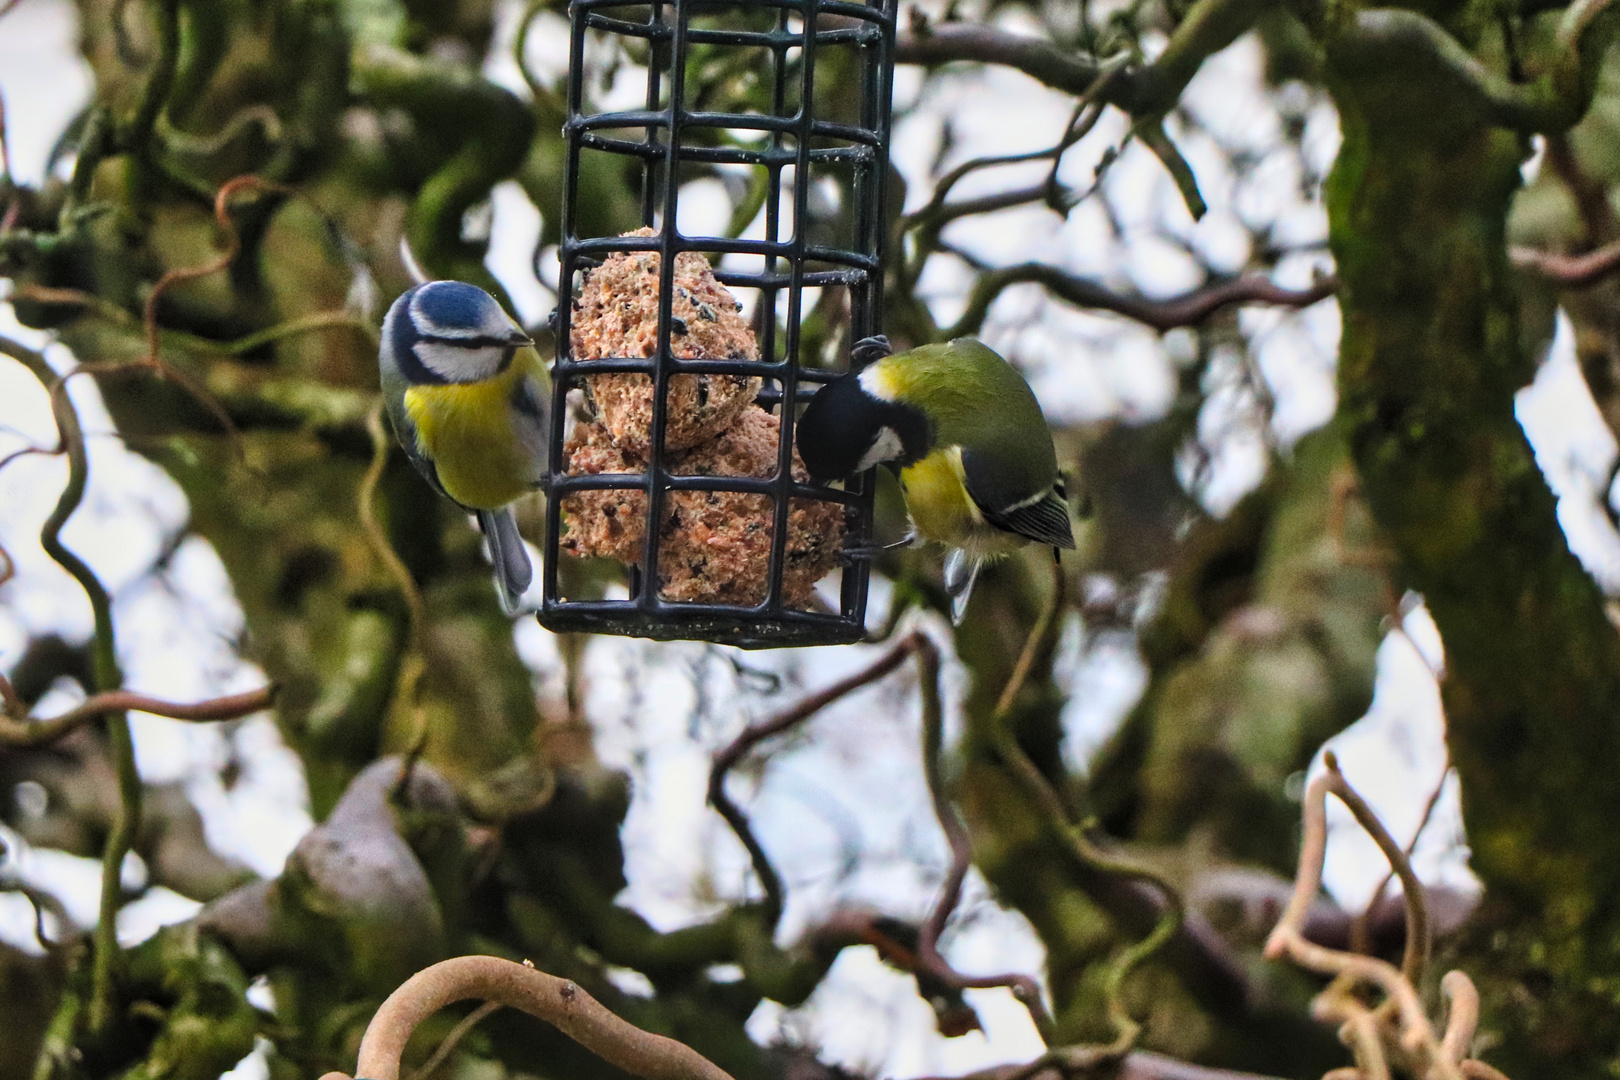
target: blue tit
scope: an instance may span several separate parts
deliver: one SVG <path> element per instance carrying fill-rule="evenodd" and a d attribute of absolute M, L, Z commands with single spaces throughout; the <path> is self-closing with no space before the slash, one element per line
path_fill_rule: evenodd
<path fill-rule="evenodd" d="M 532 570 L 509 503 L 540 486 L 548 463 L 550 398 L 547 375 L 526 334 L 485 290 L 458 281 L 428 281 L 410 288 L 392 304 L 383 322 L 379 362 L 385 405 L 397 436 L 409 459 L 435 489 L 476 515 L 488 543 L 503 612 L 513 614 L 532 579 Z"/>
<path fill-rule="evenodd" d="M 952 599 L 953 621 L 960 623 L 980 567 L 1031 542 L 1073 550 L 1074 538 L 1052 438 L 1035 396 L 1021 375 L 1004 359 L 979 341 L 964 338 L 890 354 L 886 338 L 869 338 L 857 343 L 856 358 L 875 355 L 879 358 L 826 384 L 815 394 L 797 424 L 797 450 L 813 478 L 822 482 L 849 477 L 879 464 L 890 466 L 899 478 L 915 538 L 939 542 L 950 549 L 945 566 L 945 586 Z"/>

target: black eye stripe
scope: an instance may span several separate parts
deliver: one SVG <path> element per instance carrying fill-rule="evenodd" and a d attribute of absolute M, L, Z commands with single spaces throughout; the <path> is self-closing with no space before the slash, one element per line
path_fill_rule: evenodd
<path fill-rule="evenodd" d="M 418 342 L 422 342 L 451 347 L 470 348 L 506 347 L 514 344 L 507 339 L 487 336 L 479 337 L 443 337 L 421 334 L 418 338 Z"/>

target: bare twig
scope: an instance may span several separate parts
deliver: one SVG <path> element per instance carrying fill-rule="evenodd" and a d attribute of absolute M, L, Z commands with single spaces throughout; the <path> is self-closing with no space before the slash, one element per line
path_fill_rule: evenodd
<path fill-rule="evenodd" d="M 43 356 L 5 337 L 0 337 L 0 352 L 20 362 L 49 391 L 53 415 L 69 464 L 68 481 L 40 533 L 41 548 L 79 583 L 91 605 L 93 617 L 92 664 L 96 691 L 103 693 L 120 689 L 123 675 L 119 669 L 110 595 L 93 570 L 61 542 L 60 531 L 83 500 L 88 480 L 88 460 L 82 428 L 72 400 Z M 112 1023 L 115 967 L 121 955 L 116 935 L 116 915 L 122 901 L 121 870 L 140 825 L 142 786 L 137 772 L 128 718 L 121 710 L 103 713 L 110 757 L 118 787 L 118 805 L 103 848 L 98 921 L 95 931 L 89 1016 L 91 1030 L 100 1034 Z"/>
<path fill-rule="evenodd" d="M 1357 1073 L 1362 1080 L 1390 1080 L 1391 1075 L 1388 1061 L 1384 1052 L 1376 1013 L 1354 997 L 1347 985 L 1337 982 L 1318 998 L 1316 1012 L 1324 1019 L 1343 1021 L 1339 1036 L 1352 1050 L 1358 1063 Z"/>
<path fill-rule="evenodd" d="M 944 336 L 951 338 L 974 334 L 981 328 L 992 303 L 1010 286 L 1023 283 L 1038 283 L 1059 299 L 1079 307 L 1115 312 L 1162 333 L 1171 329 L 1198 325 L 1226 307 L 1243 304 L 1263 304 L 1304 309 L 1334 294 L 1338 281 L 1330 276 L 1303 290 L 1289 289 L 1257 275 L 1232 279 L 1164 300 L 1154 300 L 1137 293 L 1117 292 L 1101 284 L 1045 264 L 1025 263 L 986 272 L 976 283 L 961 318 Z"/>
<path fill-rule="evenodd" d="M 1052 593 L 1048 604 L 1032 629 L 993 715 L 997 750 L 1025 792 L 1042 813 L 1045 826 L 1079 865 L 1117 880 L 1144 882 L 1160 894 L 1163 902 L 1152 930 L 1143 938 L 1118 951 L 1104 978 L 1105 1005 L 1116 1036 L 1111 1044 L 1054 1049 L 1050 1058 L 1071 1072 L 1119 1061 L 1134 1045 L 1141 1028 L 1123 1003 L 1123 982 L 1136 967 L 1178 933 L 1184 923 L 1184 907 L 1179 893 L 1153 872 L 1105 852 L 1087 834 L 1086 827 L 1073 824 L 1061 798 L 1021 746 L 1007 720 L 1039 656 L 1054 647 L 1064 609 L 1066 579 L 1060 566 L 1054 564 Z"/>
<path fill-rule="evenodd" d="M 378 520 L 375 511 L 375 493 L 392 448 L 392 441 L 382 423 L 382 404 L 380 400 L 373 406 L 366 419 L 366 428 L 372 440 L 373 455 L 358 490 L 358 511 L 361 525 L 375 553 L 389 572 L 406 603 L 411 622 L 410 637 L 412 642 L 419 645 L 426 623 L 425 610 L 421 594 L 410 572 L 398 555 Z"/>
<path fill-rule="evenodd" d="M 109 714 L 137 711 L 184 721 L 209 722 L 236 719 L 269 707 L 275 699 L 275 687 L 269 686 L 249 692 L 188 704 L 174 703 L 132 692 L 120 690 L 97 693 L 67 712 L 49 719 L 35 719 L 27 716 L 9 681 L 0 676 L 0 697 L 4 702 L 6 715 L 0 717 L 0 745 L 17 747 L 42 745 L 56 740 L 85 724 Z"/>
<path fill-rule="evenodd" d="M 802 700 L 788 709 L 764 721 L 750 725 L 713 757 L 707 792 L 708 801 L 726 821 L 748 852 L 754 869 L 766 894 L 764 907 L 767 925 L 774 927 L 780 919 L 783 901 L 783 889 L 780 878 L 753 832 L 747 817 L 725 792 L 725 779 L 728 772 L 758 744 L 804 721 L 827 706 L 860 688 L 877 681 L 896 669 L 928 640 L 919 632 L 914 632 L 897 643 L 892 649 L 866 668 Z"/>
<path fill-rule="evenodd" d="M 916 652 L 920 670 L 924 767 L 934 811 L 951 851 L 951 864 L 935 903 L 920 932 L 917 952 L 920 969 L 955 989 L 1007 987 L 1028 1012 L 1044 1042 L 1050 1045 L 1055 1041 L 1055 1025 L 1042 1000 L 1039 985 L 1027 974 L 1011 973 L 987 976 L 968 976 L 956 971 L 938 950 L 938 942 L 949 919 L 957 907 L 972 855 L 971 839 L 946 790 L 941 760 L 943 747 L 938 650 L 929 639 L 919 634 Z M 1023 681 L 1015 672 L 1014 680 Z"/>
<path fill-rule="evenodd" d="M 1413 871 L 1407 854 L 1395 841 L 1364 799 L 1348 785 L 1339 769 L 1335 755 L 1331 751 L 1325 756 L 1328 767 L 1325 777 L 1326 788 L 1351 810 L 1358 823 L 1375 841 L 1402 882 L 1407 912 L 1407 939 L 1405 943 L 1402 966 L 1402 975 L 1416 986 L 1420 981 L 1431 950 L 1429 922 L 1423 887 Z"/>
<path fill-rule="evenodd" d="M 245 190 L 284 192 L 284 187 L 252 175 L 243 175 L 230 180 L 220 188 L 215 197 L 214 210 L 216 221 L 226 237 L 226 250 L 214 259 L 198 266 L 169 270 L 155 283 L 144 304 L 143 322 L 146 338 L 146 353 L 137 361 L 82 364 L 62 377 L 61 384 L 77 373 L 116 374 L 144 370 L 151 371 L 183 388 L 219 422 L 238 454 L 243 455 L 244 451 L 238 428 L 227 410 L 213 394 L 193 377 L 164 363 L 160 351 L 160 332 L 157 319 L 159 302 L 166 291 L 179 284 L 226 270 L 240 250 L 240 236 L 229 216 L 229 205 L 233 196 Z M 53 397 L 62 392 L 58 386 L 52 386 Z"/>
<path fill-rule="evenodd" d="M 0 94 L 0 176 L 10 180 L 11 161 L 6 121 L 6 113 L 4 97 Z M 8 0 L 0 5 L 0 19 L 9 12 L 19 0 Z"/>
<path fill-rule="evenodd" d="M 453 1002 L 476 998 L 516 1008 L 548 1022 L 605 1061 L 646 1080 L 733 1080 L 728 1074 L 692 1049 L 671 1039 L 646 1032 L 617 1017 L 576 984 L 525 965 L 490 956 L 464 956 L 437 963 L 411 977 L 386 1000 L 371 1021 L 358 1053 L 357 1075 L 368 1080 L 399 1080 L 399 1058 L 410 1036 L 422 1021 Z M 345 1073 L 328 1072 L 321 1080 L 351 1080 Z"/>
<path fill-rule="evenodd" d="M 896 62 L 931 66 L 958 61 L 971 61 L 996 64 L 1015 68 L 1053 88 L 1079 94 L 1094 82 L 1100 72 L 1100 65 L 1077 52 L 1044 39 L 1007 33 L 985 24 L 950 23 L 926 28 L 926 32 L 901 34 L 895 42 Z"/>
<path fill-rule="evenodd" d="M 1562 286 L 1573 288 L 1585 288 L 1599 283 L 1620 268 L 1620 240 L 1576 256 L 1524 247 L 1512 247 L 1508 255 L 1515 266 L 1532 271 Z"/>
<path fill-rule="evenodd" d="M 1371 951 L 1369 944 L 1370 935 L 1369 928 L 1372 917 L 1397 874 L 1396 868 L 1392 865 L 1361 912 L 1352 922 L 1350 936 L 1352 951 L 1366 953 Z M 1404 851 L 1404 858 L 1409 864 L 1417 846 L 1430 822 L 1439 802 L 1450 774 L 1450 766 L 1448 761 L 1427 800 L 1418 825 Z"/>

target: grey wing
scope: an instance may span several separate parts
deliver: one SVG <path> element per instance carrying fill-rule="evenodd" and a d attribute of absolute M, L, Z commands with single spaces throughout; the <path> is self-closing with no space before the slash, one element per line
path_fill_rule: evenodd
<path fill-rule="evenodd" d="M 1041 486 L 1034 483 L 1020 469 L 1007 467 L 991 457 L 964 449 L 962 459 L 968 493 L 978 507 L 986 522 L 998 528 L 1044 545 L 1067 549 L 1075 548 L 1067 501 L 1063 494 L 1061 481 L 1054 477 Z"/>
<path fill-rule="evenodd" d="M 512 400 L 515 436 L 525 451 L 530 464 L 532 484 L 538 486 L 548 470 L 551 433 L 549 419 L 551 408 L 550 396 L 539 380 L 531 377 L 520 380 L 514 389 Z"/>

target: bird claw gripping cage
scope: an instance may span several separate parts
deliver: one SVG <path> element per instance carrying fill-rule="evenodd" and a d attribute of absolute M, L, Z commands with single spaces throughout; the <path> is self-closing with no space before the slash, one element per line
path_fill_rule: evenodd
<path fill-rule="evenodd" d="M 571 49 L 553 416 L 571 418 L 552 432 L 540 622 L 552 630 L 715 641 L 747 647 L 848 643 L 864 635 L 872 512 L 871 474 L 834 488 L 811 484 L 793 450 L 794 417 L 816 386 L 837 376 L 853 342 L 878 332 L 896 0 L 573 0 Z M 628 597 L 611 598 L 587 556 L 628 567 Z M 816 582 L 838 573 L 837 609 Z"/>

